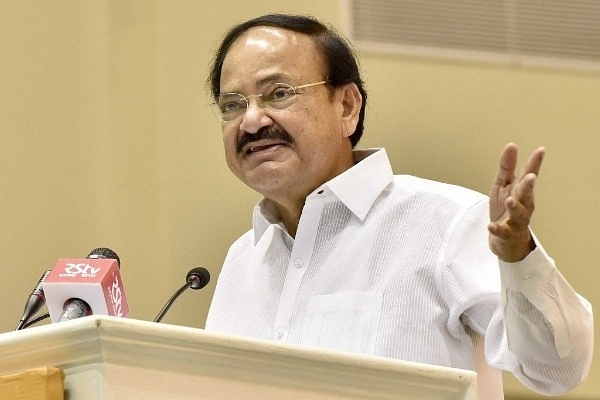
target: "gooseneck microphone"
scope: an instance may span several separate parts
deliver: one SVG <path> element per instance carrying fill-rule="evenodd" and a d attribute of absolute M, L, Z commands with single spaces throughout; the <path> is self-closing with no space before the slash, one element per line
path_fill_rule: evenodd
<path fill-rule="evenodd" d="M 115 252 L 107 248 L 96 248 L 84 259 L 59 259 L 43 285 L 50 316 L 53 322 L 65 321 L 93 314 L 111 315 L 121 317 L 127 315 L 129 310 L 119 270 L 120 260 Z"/>
<path fill-rule="evenodd" d="M 195 267 L 188 272 L 186 276 L 186 283 L 173 294 L 169 299 L 162 309 L 155 318 L 152 322 L 160 322 L 163 318 L 174 302 L 183 292 L 189 288 L 194 290 L 198 290 L 203 288 L 209 283 L 210 279 L 210 274 L 208 270 L 202 267 Z"/>
<path fill-rule="evenodd" d="M 44 305 L 45 301 L 45 297 L 44 292 L 42 286 L 49 274 L 50 274 L 51 270 L 48 270 L 43 273 L 38 282 L 32 291 L 25 305 L 23 314 L 15 330 L 20 330 L 26 327 L 28 322 L 40 309 Z"/>

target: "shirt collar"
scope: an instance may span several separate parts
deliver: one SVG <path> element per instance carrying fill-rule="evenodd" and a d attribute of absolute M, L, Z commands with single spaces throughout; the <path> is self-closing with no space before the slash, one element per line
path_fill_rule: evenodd
<path fill-rule="evenodd" d="M 373 204 L 382 192 L 393 181 L 393 172 L 386 152 L 384 148 L 380 149 L 357 150 L 353 152 L 355 164 L 352 168 L 335 177 L 324 185 L 354 214 L 362 221 L 367 215 Z"/>
<path fill-rule="evenodd" d="M 393 180 L 393 172 L 385 149 L 353 150 L 353 156 L 355 165 L 341 174 L 335 177 L 315 190 L 309 197 L 326 188 L 342 202 L 354 214 L 362 221 L 366 216 L 375 201 L 383 191 Z M 282 225 L 276 208 L 270 200 L 264 198 L 254 207 L 253 216 L 254 242 L 257 243 L 270 225 Z"/>

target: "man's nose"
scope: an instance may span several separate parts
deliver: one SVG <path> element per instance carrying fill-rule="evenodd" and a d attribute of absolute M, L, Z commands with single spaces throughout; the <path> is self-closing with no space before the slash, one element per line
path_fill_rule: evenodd
<path fill-rule="evenodd" d="M 250 101 L 246 110 L 242 117 L 242 120 L 240 124 L 240 129 L 244 131 L 252 134 L 258 132 L 262 127 L 271 125 L 273 122 L 269 116 L 264 108 L 260 105 L 255 98 L 254 101 Z"/>

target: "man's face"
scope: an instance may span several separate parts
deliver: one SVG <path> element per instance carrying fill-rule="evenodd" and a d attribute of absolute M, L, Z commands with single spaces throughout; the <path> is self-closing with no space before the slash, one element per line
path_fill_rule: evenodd
<path fill-rule="evenodd" d="M 326 85 L 318 85 L 299 90 L 295 103 L 284 109 L 262 108 L 254 97 L 250 97 L 250 104 L 244 115 L 233 121 L 221 124 L 226 158 L 229 167 L 238 178 L 263 195 L 277 202 L 284 202 L 301 200 L 322 183 L 341 173 L 352 165 L 351 146 L 348 136 L 354 132 L 343 120 L 344 111 L 343 90 L 335 89 L 332 97 Z M 261 93 L 269 83 L 283 83 L 296 86 L 327 80 L 323 59 L 310 37 L 300 33 L 272 27 L 255 27 L 247 31 L 234 42 L 226 55 L 221 72 L 220 93 L 236 92 L 247 96 Z"/>

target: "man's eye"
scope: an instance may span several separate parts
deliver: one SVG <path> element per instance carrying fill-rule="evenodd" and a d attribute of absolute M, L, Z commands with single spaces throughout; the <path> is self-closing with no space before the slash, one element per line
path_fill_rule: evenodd
<path fill-rule="evenodd" d="M 219 105 L 220 108 L 223 113 L 231 113 L 245 108 L 246 104 L 238 101 L 229 101 L 223 103 Z"/>
<path fill-rule="evenodd" d="M 293 88 L 285 86 L 280 86 L 282 87 L 277 87 L 267 95 L 265 96 L 264 96 L 266 101 L 276 102 L 285 100 L 291 97 L 293 97 L 294 93 L 294 92 Z"/>

